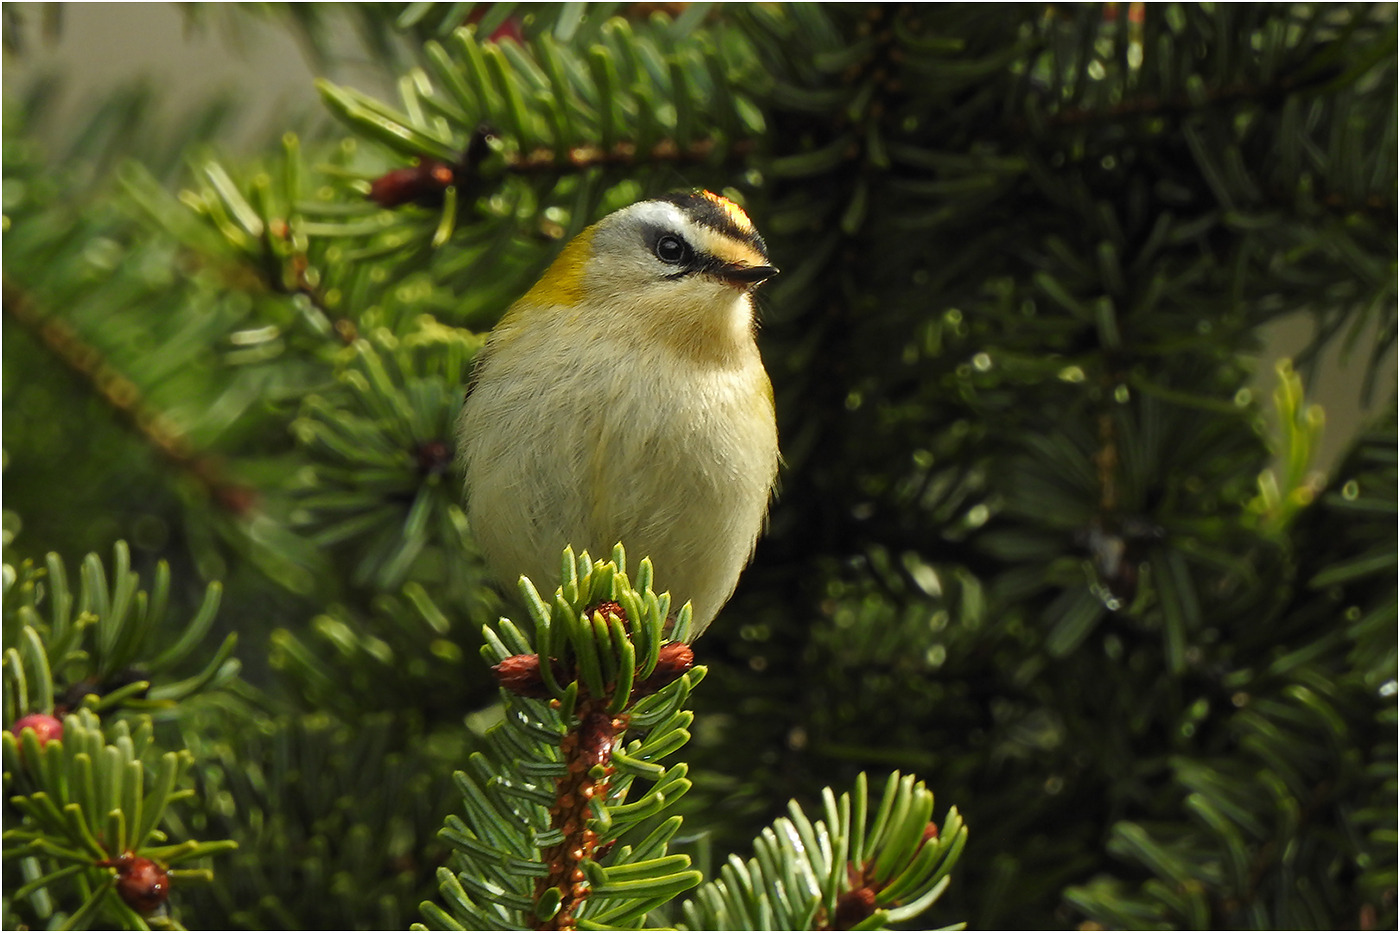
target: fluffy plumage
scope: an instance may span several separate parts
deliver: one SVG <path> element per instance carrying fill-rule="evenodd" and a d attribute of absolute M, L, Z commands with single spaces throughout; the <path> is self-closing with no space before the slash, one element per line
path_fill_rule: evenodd
<path fill-rule="evenodd" d="M 570 242 L 538 283 L 513 306 L 493 332 L 479 361 L 459 425 L 470 522 L 496 576 L 510 587 L 524 573 L 543 591 L 557 585 L 559 553 L 567 543 L 601 558 L 620 540 L 634 559 L 651 556 L 659 589 L 670 589 L 675 607 L 691 600 L 697 636 L 729 598 L 760 534 L 779 462 L 771 389 L 754 340 L 752 288 L 773 272 L 763 242 L 740 207 L 705 191 L 638 203 L 608 216 Z"/>

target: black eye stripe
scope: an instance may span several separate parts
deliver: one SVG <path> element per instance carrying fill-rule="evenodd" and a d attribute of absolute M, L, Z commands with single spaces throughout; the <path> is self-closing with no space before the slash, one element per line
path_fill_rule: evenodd
<path fill-rule="evenodd" d="M 766 261 L 768 255 L 766 245 L 760 235 L 750 226 L 742 227 L 735 223 L 733 212 L 724 209 L 715 197 L 692 191 L 668 195 L 657 199 L 675 206 L 690 220 L 734 240 L 748 244 L 763 256 Z"/>

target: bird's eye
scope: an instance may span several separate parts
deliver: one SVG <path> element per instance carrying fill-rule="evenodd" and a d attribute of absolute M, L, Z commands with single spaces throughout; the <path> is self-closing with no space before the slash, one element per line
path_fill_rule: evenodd
<path fill-rule="evenodd" d="M 679 264 L 687 260 L 690 254 L 690 248 L 682 239 L 673 235 L 664 235 L 657 242 L 654 249 L 656 256 L 665 263 L 672 264 Z"/>

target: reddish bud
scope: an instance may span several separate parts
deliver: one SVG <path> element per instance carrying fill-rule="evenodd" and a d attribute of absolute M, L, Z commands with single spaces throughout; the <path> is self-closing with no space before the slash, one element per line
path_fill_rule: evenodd
<path fill-rule="evenodd" d="M 621 605 L 614 601 L 608 600 L 600 603 L 593 607 L 589 612 L 590 618 L 594 611 L 600 613 L 605 620 L 614 615 L 626 625 L 630 621 Z"/>
<path fill-rule="evenodd" d="M 443 202 L 445 189 L 454 183 L 454 170 L 449 166 L 433 159 L 422 159 L 415 166 L 389 171 L 372 182 L 368 198 L 384 208 L 393 208 L 409 203 L 416 203 L 423 206 L 440 206 Z"/>
<path fill-rule="evenodd" d="M 51 715 L 42 713 L 36 713 L 21 718 L 15 722 L 10 731 L 19 739 L 24 728 L 32 728 L 35 732 L 38 743 L 41 748 L 45 746 L 49 740 L 61 740 L 63 735 L 63 725 L 58 719 Z"/>
<path fill-rule="evenodd" d="M 421 443 L 414 449 L 413 453 L 420 475 L 440 475 L 445 472 L 452 462 L 452 453 L 447 444 L 440 440 L 434 440 Z"/>
<path fill-rule="evenodd" d="M 677 679 L 692 668 L 694 663 L 694 655 L 690 645 L 682 642 L 672 642 L 662 646 L 659 652 L 658 660 L 653 676 L 657 673 L 663 673 L 669 678 L 668 682 Z"/>
<path fill-rule="evenodd" d="M 148 915 L 154 912 L 168 899 L 170 883 L 166 870 L 153 860 L 128 852 L 115 860 L 101 864 L 116 868 L 118 874 L 116 888 L 119 895 L 125 903 L 140 914 Z"/>
<path fill-rule="evenodd" d="M 833 928 L 837 930 L 850 930 L 873 914 L 875 910 L 876 898 L 874 891 L 867 887 L 860 887 L 841 894 L 838 898 L 833 917 Z"/>
<path fill-rule="evenodd" d="M 920 846 L 931 841 L 936 841 L 939 837 L 939 829 L 936 823 L 930 821 L 924 829 Z"/>
<path fill-rule="evenodd" d="M 498 42 L 504 39 L 508 38 L 520 45 L 524 46 L 524 35 L 521 21 L 518 16 L 510 16 L 486 38 L 486 41 Z M 466 24 L 478 24 L 490 8 L 481 6 L 474 9 L 468 16 L 466 20 Z"/>
<path fill-rule="evenodd" d="M 670 642 L 661 647 L 656 665 L 651 674 L 634 689 L 634 696 L 643 697 L 656 692 L 676 681 L 694 666 L 694 655 L 690 646 L 682 642 Z"/>
<path fill-rule="evenodd" d="M 507 691 L 520 696 L 536 698 L 545 698 L 550 695 L 541 675 L 538 655 L 521 655 L 510 656 L 491 668 L 500 686 Z"/>
<path fill-rule="evenodd" d="M 234 483 L 220 483 L 213 487 L 212 492 L 215 499 L 222 508 L 235 516 L 242 517 L 246 516 L 257 508 L 260 500 L 258 491 L 251 487 Z"/>

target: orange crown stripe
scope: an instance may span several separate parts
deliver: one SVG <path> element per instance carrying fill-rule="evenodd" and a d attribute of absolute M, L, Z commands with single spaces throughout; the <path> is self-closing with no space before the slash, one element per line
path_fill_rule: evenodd
<path fill-rule="evenodd" d="M 728 199 L 722 196 L 703 189 L 699 194 L 721 208 L 737 229 L 747 234 L 754 231 L 752 221 L 741 207 Z"/>

